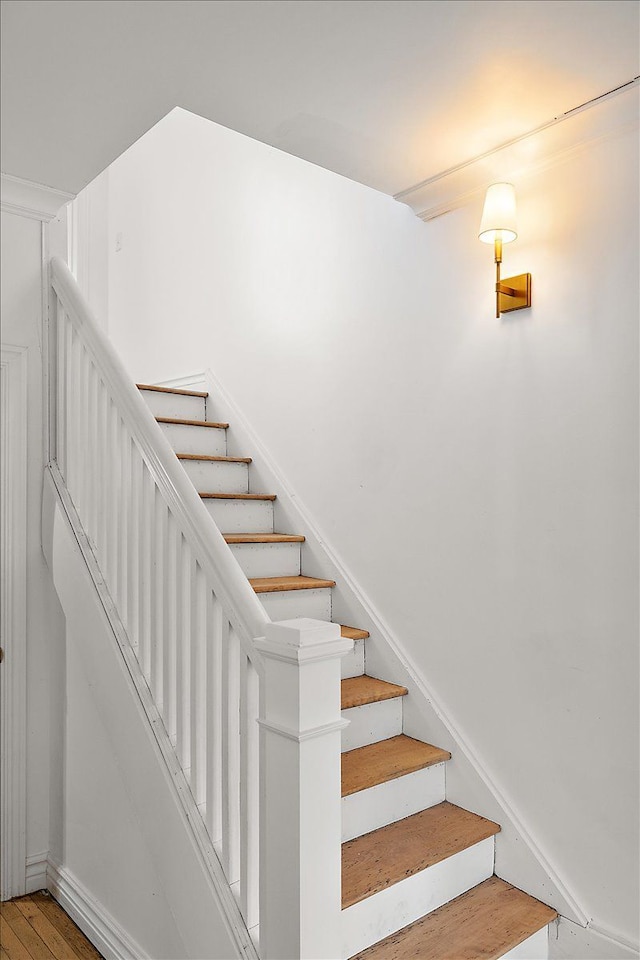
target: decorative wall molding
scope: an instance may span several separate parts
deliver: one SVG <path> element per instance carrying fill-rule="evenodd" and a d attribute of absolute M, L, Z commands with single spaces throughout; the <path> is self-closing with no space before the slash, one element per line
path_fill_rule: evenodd
<path fill-rule="evenodd" d="M 0 673 L 0 845 L 3 854 L 0 860 L 0 900 L 25 894 L 26 872 L 26 634 L 27 518 L 27 348 L 3 344 L 1 348 L 0 479 L 2 524 L 1 537 L 1 596 L 0 623 L 4 657 Z"/>
<path fill-rule="evenodd" d="M 1 211 L 17 215 L 47 222 L 54 218 L 62 206 L 74 199 L 74 195 L 37 183 L 7 174 L 1 173 Z"/>
<path fill-rule="evenodd" d="M 460 207 L 480 196 L 490 183 L 502 180 L 518 180 L 563 161 L 599 142 L 638 128 L 639 77 L 620 87 L 573 109 L 531 131 L 397 193 L 393 198 L 409 205 L 424 222 Z"/>
<path fill-rule="evenodd" d="M 106 960 L 150 960 L 145 951 L 136 943 L 129 936 L 107 912 L 102 905 L 98 903 L 68 869 L 49 858 L 47 869 L 47 883 L 48 889 Z"/>
<path fill-rule="evenodd" d="M 44 852 L 27 857 L 26 862 L 26 892 L 27 894 L 47 888 L 47 876 L 48 850 Z"/>

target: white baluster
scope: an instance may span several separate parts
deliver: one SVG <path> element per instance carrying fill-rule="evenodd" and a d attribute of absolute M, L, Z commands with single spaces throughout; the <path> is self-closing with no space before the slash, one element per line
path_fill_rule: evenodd
<path fill-rule="evenodd" d="M 130 445 L 130 455 L 129 459 L 130 469 L 130 525 L 128 539 L 129 546 L 128 563 L 128 587 L 127 592 L 129 599 L 128 610 L 129 620 L 128 631 L 130 641 L 140 661 L 140 608 L 141 604 L 140 587 L 140 568 L 141 510 L 140 494 L 142 461 L 137 445 L 132 441 Z"/>
<path fill-rule="evenodd" d="M 174 744 L 176 740 L 176 678 L 178 615 L 177 604 L 178 590 L 177 541 L 181 535 L 177 528 L 174 516 L 170 512 L 167 519 L 166 584 L 164 619 L 166 625 L 163 636 L 163 717 L 166 729 Z"/>
<path fill-rule="evenodd" d="M 119 611 L 121 619 L 129 631 L 130 619 L 129 615 L 130 597 L 129 567 L 130 549 L 129 544 L 131 537 L 131 488 L 130 484 L 131 458 L 131 442 L 129 432 L 125 424 L 121 422 L 119 436 L 118 460 L 119 466 L 119 486 L 121 493 L 118 519 L 119 527 L 118 578 Z"/>
<path fill-rule="evenodd" d="M 192 589 L 191 648 L 190 667 L 191 671 L 190 686 L 191 693 L 190 704 L 190 750 L 191 758 L 190 783 L 196 803 L 200 804 L 206 800 L 206 767 L 207 763 L 206 744 L 206 623 L 207 590 L 205 578 L 201 566 L 194 561 L 192 565 Z"/>
<path fill-rule="evenodd" d="M 139 479 L 140 527 L 139 582 L 139 647 L 138 658 L 144 675 L 149 682 L 150 676 L 150 651 L 153 627 L 152 620 L 153 613 L 152 594 L 152 586 L 155 573 L 153 564 L 154 544 L 153 531 L 155 518 L 153 501 L 154 493 L 154 485 L 145 462 L 141 460 Z"/>
<path fill-rule="evenodd" d="M 89 360 L 88 367 L 87 400 L 87 437 L 85 449 L 86 468 L 90 477 L 87 492 L 86 515 L 84 525 L 85 531 L 95 554 L 98 510 L 98 492 L 96 482 L 97 468 L 97 372 L 93 363 Z"/>
<path fill-rule="evenodd" d="M 240 877 L 240 844 L 239 789 L 240 771 L 239 718 L 240 646 L 236 632 L 226 622 L 222 640 L 222 752 L 222 843 L 223 865 L 229 884 L 235 883 Z"/>
<path fill-rule="evenodd" d="M 119 568 L 120 546 L 119 542 L 120 528 L 120 470 L 119 453 L 120 443 L 119 434 L 120 418 L 113 402 L 109 398 L 107 417 L 107 471 L 108 495 L 107 540 L 106 544 L 107 554 L 106 577 L 108 586 L 111 596 L 120 611 L 120 596 L 118 588 L 120 579 Z"/>
<path fill-rule="evenodd" d="M 76 509 L 79 505 L 79 474 L 80 450 L 78 393 L 79 389 L 79 356 L 80 346 L 78 338 L 70 323 L 69 326 L 70 347 L 69 352 L 67 404 L 69 429 L 68 434 L 68 470 L 67 485 Z"/>
<path fill-rule="evenodd" d="M 67 457 L 66 453 L 67 443 L 67 416 L 66 395 L 67 361 L 68 363 L 66 329 L 69 322 L 67 318 L 63 307 L 59 300 L 56 300 L 57 307 L 56 311 L 57 319 L 57 370 L 56 431 L 56 460 L 62 476 L 66 479 L 67 471 Z"/>
<path fill-rule="evenodd" d="M 107 566 L 107 538 L 108 524 L 110 519 L 108 513 L 108 411 L 109 399 L 104 382 L 99 378 L 98 387 L 97 424 L 97 438 L 98 472 L 95 480 L 97 485 L 98 501 L 98 510 L 96 539 L 97 559 L 104 576 L 106 576 Z"/>
<path fill-rule="evenodd" d="M 176 677 L 176 750 L 184 770 L 188 769 L 190 762 L 190 720 L 189 709 L 190 687 L 190 665 L 191 595 L 191 550 L 181 533 L 177 545 L 177 622 Z"/>
<path fill-rule="evenodd" d="M 167 509 L 157 488 L 153 485 L 152 495 L 153 505 L 153 525 L 152 529 L 153 551 L 152 616 L 152 624 L 150 654 L 150 685 L 156 703 L 161 707 L 163 695 L 163 672 L 164 638 L 166 630 L 165 619 L 165 595 L 170 586 L 165 578 L 167 541 Z"/>
<path fill-rule="evenodd" d="M 211 840 L 215 843 L 221 840 L 222 833 L 222 645 L 224 619 L 224 636 L 226 637 L 226 622 L 220 603 L 209 588 L 207 598 L 206 700 L 206 741 L 207 763 L 206 794 L 206 824 Z"/>
<path fill-rule="evenodd" d="M 311 959 L 336 960 L 341 956 L 341 834 L 340 741 L 343 722 L 340 710 L 340 658 L 352 648 L 352 641 L 340 639 L 340 625 L 307 619 L 266 624 L 265 639 L 255 641 L 265 660 L 261 707 L 260 884 L 260 950 L 263 960 Z"/>
<path fill-rule="evenodd" d="M 241 758 L 240 795 L 241 813 L 241 908 L 248 929 L 259 923 L 259 730 L 258 726 L 259 704 L 259 691 L 258 674 L 247 656 L 242 652 L 240 681 L 241 703 L 240 715 L 241 719 L 240 742 Z"/>

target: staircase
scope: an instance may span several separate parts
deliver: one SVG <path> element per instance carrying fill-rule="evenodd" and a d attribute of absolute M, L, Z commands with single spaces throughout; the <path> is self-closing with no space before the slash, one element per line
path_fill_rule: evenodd
<path fill-rule="evenodd" d="M 406 688 L 366 674 L 366 631 L 351 625 L 340 625 L 340 636 L 354 642 L 353 652 L 342 660 L 341 705 L 343 719 L 349 722 L 342 732 L 342 956 L 362 960 L 488 960 L 501 957 L 513 960 L 544 960 L 548 955 L 548 926 L 556 917 L 556 912 L 494 875 L 494 845 L 499 825 L 446 801 L 446 767 L 450 753 L 403 734 L 403 700 L 408 694 Z M 301 618 L 331 621 L 333 581 L 315 577 L 303 568 L 303 535 L 274 531 L 274 494 L 253 491 L 250 457 L 227 456 L 226 424 L 210 418 L 208 394 L 141 384 L 137 387 L 272 622 Z"/>

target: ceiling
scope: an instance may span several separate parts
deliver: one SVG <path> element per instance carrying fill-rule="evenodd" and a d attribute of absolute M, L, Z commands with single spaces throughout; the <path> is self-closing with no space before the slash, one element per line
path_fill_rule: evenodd
<path fill-rule="evenodd" d="M 171 109 L 178 106 L 392 195 L 525 132 L 639 74 L 639 5 L 633 0 L 265 0 L 4 0 L 2 40 L 2 172 L 76 193 Z"/>

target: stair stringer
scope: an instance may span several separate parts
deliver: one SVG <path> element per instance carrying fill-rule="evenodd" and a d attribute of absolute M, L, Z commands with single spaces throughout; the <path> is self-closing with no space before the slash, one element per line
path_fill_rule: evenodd
<path fill-rule="evenodd" d="M 408 735 L 437 744 L 453 753 L 446 770 L 446 794 L 450 801 L 500 823 L 502 830 L 496 839 L 496 874 L 553 907 L 558 913 L 583 927 L 590 921 L 590 917 L 560 870 L 554 865 L 552 855 L 544 850 L 505 787 L 494 774 L 470 736 L 457 725 L 451 712 L 427 681 L 355 577 L 316 525 L 309 510 L 277 466 L 238 405 L 212 370 L 208 369 L 200 373 L 164 381 L 157 385 L 208 391 L 206 419 L 228 421 L 227 446 L 229 455 L 252 456 L 251 474 L 253 489 L 274 491 L 278 495 L 274 505 L 276 529 L 304 534 L 302 564 L 304 572 L 336 581 L 332 596 L 333 621 L 355 624 L 371 633 L 365 645 L 365 671 L 407 687 L 410 695 L 405 698 L 403 729 Z"/>
<path fill-rule="evenodd" d="M 125 631 L 100 574 L 98 566 L 56 465 L 51 464 L 45 469 L 42 512 L 42 546 L 67 623 L 81 623 L 84 642 L 78 647 L 86 676 L 91 678 L 92 698 L 109 738 L 115 761 L 125 781 L 128 796 L 163 893 L 186 951 L 183 960 L 258 960 L 258 955 L 213 847 L 185 777 Z M 132 896 L 139 895 L 135 876 L 127 877 L 127 867 L 124 863 L 120 882 L 125 886 L 130 879 Z M 106 849 L 109 836 L 102 838 Z"/>

